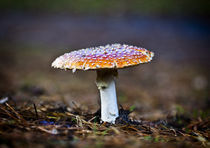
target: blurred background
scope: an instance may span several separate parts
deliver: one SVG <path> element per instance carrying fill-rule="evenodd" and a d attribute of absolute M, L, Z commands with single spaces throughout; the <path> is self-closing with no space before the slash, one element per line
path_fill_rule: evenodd
<path fill-rule="evenodd" d="M 36 101 L 36 98 L 61 101 L 69 105 L 74 101 L 81 105 L 84 109 L 88 109 L 92 112 L 96 111 L 99 107 L 97 101 L 99 97 L 95 81 L 96 75 L 94 71 L 78 71 L 73 74 L 69 71 L 64 71 L 50 68 L 52 61 L 58 56 L 72 50 L 114 43 L 128 44 L 143 47 L 154 52 L 155 54 L 154 60 L 150 63 L 131 68 L 119 70 L 119 76 L 117 80 L 117 90 L 119 103 L 126 108 L 135 107 L 133 115 L 136 119 L 143 118 L 155 120 L 179 112 L 188 112 L 194 116 L 200 115 L 205 116 L 209 115 L 210 96 L 209 89 L 210 28 L 210 1 L 202 0 L 198 1 L 194 0 L 170 1 L 166 0 L 123 0 L 119 1 L 115 0 L 47 0 L 43 1 L 21 0 L 17 1 L 13 0 L 0 1 L 0 96 L 3 97 L 7 96 L 16 101 L 23 100 L 31 100 Z"/>

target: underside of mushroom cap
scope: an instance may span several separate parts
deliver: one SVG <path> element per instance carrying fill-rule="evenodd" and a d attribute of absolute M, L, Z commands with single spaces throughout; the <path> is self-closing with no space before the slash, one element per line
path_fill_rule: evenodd
<path fill-rule="evenodd" d="M 117 68 L 115 69 L 121 68 L 125 68 L 125 67 L 137 65 L 141 63 L 146 63 L 151 61 L 154 55 L 154 53 L 143 48 L 133 46 L 117 44 L 112 44 L 110 45 L 102 46 L 83 49 L 78 50 L 67 53 L 59 57 L 52 63 L 52 67 L 56 68 L 65 69 L 71 69 L 74 71 L 73 72 L 78 69 L 81 70 L 89 70 L 104 69 Z"/>

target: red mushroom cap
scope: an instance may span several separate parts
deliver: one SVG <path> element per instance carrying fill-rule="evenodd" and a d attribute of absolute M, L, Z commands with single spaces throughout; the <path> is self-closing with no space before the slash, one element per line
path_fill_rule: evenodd
<path fill-rule="evenodd" d="M 123 68 L 125 67 L 137 65 L 141 63 L 146 63 L 151 61 L 154 55 L 154 53 L 143 48 L 138 47 L 134 46 L 125 45 L 117 44 L 112 44 L 110 45 L 102 46 L 83 49 L 78 50 L 67 53 L 59 57 L 52 63 L 52 67 L 56 68 L 65 69 L 72 69 L 74 73 L 75 69 L 85 70 L 94 69 L 115 68 Z"/>

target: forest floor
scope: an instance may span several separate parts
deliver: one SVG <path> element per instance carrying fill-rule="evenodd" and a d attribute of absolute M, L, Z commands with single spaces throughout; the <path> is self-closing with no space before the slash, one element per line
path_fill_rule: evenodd
<path fill-rule="evenodd" d="M 94 71 L 87 72 L 77 71 L 73 74 L 69 71 L 63 71 L 51 68 L 50 64 L 58 54 L 45 51 L 27 51 L 21 52 L 1 51 L 1 83 L 0 88 L 2 95 L 0 99 L 0 147 L 4 148 L 11 147 L 41 147 L 110 147 L 156 147 L 210 147 L 210 142 L 209 89 L 209 72 L 205 65 L 198 65 L 191 63 L 184 63 L 164 62 L 156 59 L 150 64 L 145 64 L 132 68 L 127 68 L 119 71 L 119 76 L 117 79 L 117 88 L 118 100 L 120 111 L 120 116 L 117 120 L 115 125 L 100 122 L 100 108 L 98 101 L 99 98 L 97 88 L 94 83 L 96 75 Z M 42 55 L 48 55 L 48 59 L 47 57 Z"/>

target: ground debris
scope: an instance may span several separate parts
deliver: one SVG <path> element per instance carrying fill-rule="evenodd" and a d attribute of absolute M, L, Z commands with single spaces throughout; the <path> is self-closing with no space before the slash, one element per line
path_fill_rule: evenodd
<path fill-rule="evenodd" d="M 56 105 L 56 102 L 43 102 L 39 104 L 30 103 L 26 107 L 24 102 L 17 105 L 13 102 L 10 101 L 0 104 L 0 146 L 2 145 L 17 147 L 17 140 L 24 145 L 29 145 L 36 142 L 36 144 L 43 144 L 43 139 L 46 139 L 44 145 L 47 146 L 56 147 L 56 144 L 65 147 L 71 145 L 79 146 L 84 139 L 90 146 L 93 141 L 96 141 L 93 147 L 97 147 L 98 143 L 109 146 L 113 136 L 126 140 L 121 143 L 115 141 L 114 144 L 119 147 L 122 144 L 129 144 L 134 136 L 142 142 L 135 141 L 138 146 L 143 143 L 152 142 L 160 143 L 168 145 L 175 142 L 177 145 L 185 143 L 186 145 L 195 144 L 194 146 L 209 146 L 209 135 L 210 131 L 209 127 L 210 119 L 208 118 L 201 120 L 187 118 L 184 116 L 176 116 L 158 120 L 159 121 L 135 120 L 131 120 L 129 117 L 130 111 L 126 110 L 121 107 L 119 111 L 120 115 L 117 119 L 115 125 L 101 122 L 100 119 L 100 109 L 95 113 L 92 114 L 84 111 L 77 106 L 74 111 L 73 107 L 70 112 L 64 104 Z M 24 142 L 23 138 L 27 138 Z M 11 144 L 7 142 L 11 140 Z"/>

